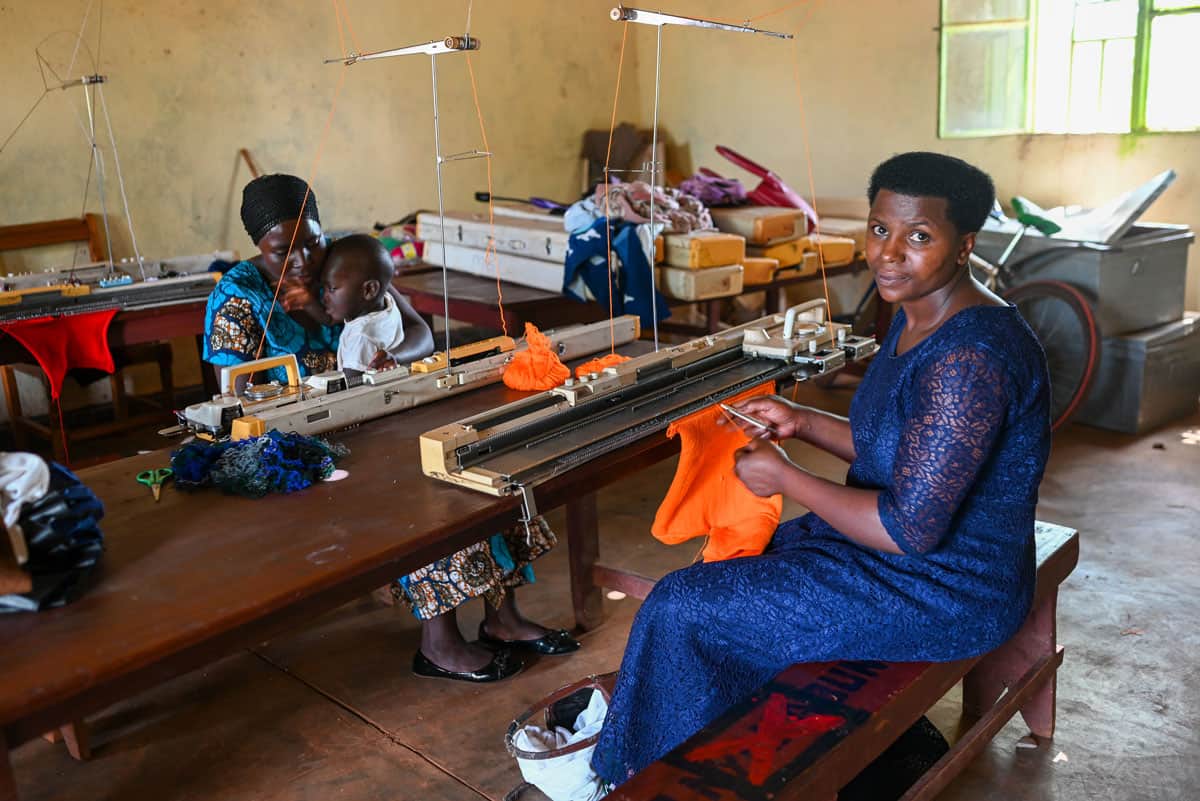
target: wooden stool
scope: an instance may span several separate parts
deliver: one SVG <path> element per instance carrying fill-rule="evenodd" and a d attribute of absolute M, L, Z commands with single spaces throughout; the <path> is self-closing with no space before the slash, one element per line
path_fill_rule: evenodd
<path fill-rule="evenodd" d="M 24 415 L 16 374 L 20 371 L 40 377 L 49 394 L 49 381 L 39 367 L 31 365 L 0 365 L 0 376 L 16 450 L 30 450 L 29 433 L 48 440 L 53 459 L 62 463 L 67 455 L 65 447 L 70 440 L 80 441 L 109 435 L 152 424 L 174 409 L 173 355 L 170 343 L 143 344 L 114 349 L 114 361 L 119 367 L 109 378 L 112 395 L 113 421 L 74 427 L 67 420 L 65 431 L 62 417 L 52 407 L 45 424 Z M 146 395 L 130 395 L 125 391 L 123 368 L 144 362 L 157 364 L 161 385 L 160 392 Z M 130 404 L 148 406 L 150 410 L 130 416 Z"/>

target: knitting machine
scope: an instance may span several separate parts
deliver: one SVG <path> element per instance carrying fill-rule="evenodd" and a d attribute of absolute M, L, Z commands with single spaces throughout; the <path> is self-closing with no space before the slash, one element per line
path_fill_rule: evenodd
<path fill-rule="evenodd" d="M 136 279 L 127 271 L 128 263 L 119 264 L 117 269 L 108 263 L 87 264 L 73 269 L 0 276 L 0 323 L 45 316 L 75 314 L 116 308 L 131 310 L 204 300 L 210 294 L 222 273 L 204 271 L 214 259 L 232 259 L 232 253 L 222 252 L 160 261 L 143 261 L 138 266 L 145 277 Z"/>
<path fill-rule="evenodd" d="M 434 354 L 410 365 L 369 371 L 357 376 L 335 370 L 311 376 L 302 381 L 294 354 L 247 362 L 222 369 L 220 395 L 177 412 L 179 426 L 162 433 L 191 433 L 206 439 L 241 439 L 262 435 L 271 430 L 314 435 L 344 428 L 500 381 L 506 365 L 524 345 L 508 337 L 496 337 Z M 576 359 L 634 341 L 641 333 L 637 316 L 623 316 L 612 320 L 544 332 L 559 356 L 565 360 Z M 248 383 L 239 395 L 236 391 L 238 379 L 277 367 L 284 367 L 287 382 Z"/>
<path fill-rule="evenodd" d="M 654 433 L 664 431 L 670 423 L 767 381 L 786 379 L 802 381 L 874 355 L 878 346 L 873 339 L 852 335 L 848 326 L 826 320 L 824 299 L 790 308 L 785 315 L 771 315 L 735 328 L 638 357 L 550 390 L 425 433 L 420 440 L 423 471 L 429 476 L 493 495 L 521 494 L 527 519 L 536 513 L 530 489 L 556 475 Z"/>

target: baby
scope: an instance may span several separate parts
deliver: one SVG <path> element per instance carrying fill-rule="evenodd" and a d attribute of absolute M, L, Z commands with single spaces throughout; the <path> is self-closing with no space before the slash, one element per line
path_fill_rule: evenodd
<path fill-rule="evenodd" d="M 322 305 L 335 323 L 345 323 L 339 342 L 337 357 L 338 370 L 360 373 L 390 362 L 404 340 L 403 318 L 388 290 L 393 274 L 392 261 L 384 246 L 374 236 L 355 234 L 334 241 L 328 250 L 324 264 Z"/>

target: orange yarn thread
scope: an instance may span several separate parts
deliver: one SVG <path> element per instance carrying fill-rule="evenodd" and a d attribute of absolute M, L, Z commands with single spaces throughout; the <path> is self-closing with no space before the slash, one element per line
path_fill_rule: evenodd
<path fill-rule="evenodd" d="M 588 361 L 578 366 L 575 371 L 576 377 L 581 377 L 593 373 L 598 373 L 609 367 L 614 367 L 630 359 L 630 357 L 615 353 L 611 353 Z"/>
<path fill-rule="evenodd" d="M 526 322 L 525 327 L 525 336 L 527 347 L 515 354 L 503 373 L 503 383 L 511 389 L 526 391 L 551 389 L 560 385 L 570 376 L 570 371 L 559 358 L 552 345 L 551 340 L 532 323 Z"/>

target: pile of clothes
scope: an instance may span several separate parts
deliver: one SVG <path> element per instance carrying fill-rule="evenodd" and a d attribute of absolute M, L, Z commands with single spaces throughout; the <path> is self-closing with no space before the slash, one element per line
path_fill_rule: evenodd
<path fill-rule="evenodd" d="M 0 595 L 0 612 L 38 611 L 62 606 L 78 598 L 88 587 L 104 551 L 103 536 L 98 524 L 104 513 L 103 506 L 94 493 L 67 468 L 29 453 L 0 453 L 0 499 L 7 536 L 5 544 L 17 566 L 18 577 L 23 585 Z"/>

